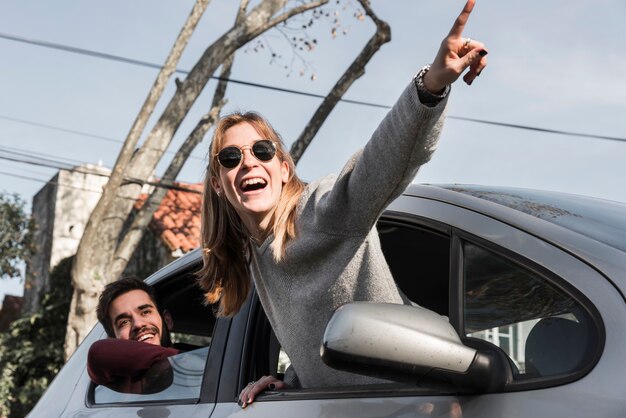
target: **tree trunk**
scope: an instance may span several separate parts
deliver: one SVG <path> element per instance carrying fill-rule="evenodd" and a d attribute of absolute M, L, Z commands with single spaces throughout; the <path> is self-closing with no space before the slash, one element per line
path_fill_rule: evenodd
<path fill-rule="evenodd" d="M 298 138 L 292 145 L 290 153 L 295 163 L 297 163 L 333 109 L 353 83 L 364 74 L 366 65 L 383 44 L 391 41 L 391 33 L 389 25 L 385 22 L 377 17 L 369 5 L 367 0 L 359 0 L 366 13 L 374 22 L 377 28 L 375 33 L 352 63 L 333 87 L 330 92 L 322 102 Z"/>
<path fill-rule="evenodd" d="M 131 160 L 137 143 L 154 109 L 178 63 L 181 56 L 195 28 L 211 0 L 197 0 L 185 24 L 181 30 L 172 49 L 156 79 L 122 147 L 108 182 L 98 203 L 91 214 L 78 247 L 72 269 L 72 279 L 74 290 L 67 327 L 65 346 L 65 355 L 66 361 L 82 340 L 94 322 L 97 297 L 106 282 L 105 271 L 110 259 L 110 253 L 114 250 L 124 219 L 120 217 L 114 218 L 105 218 L 110 212 L 111 205 L 118 197 L 118 191 L 124 179 L 128 164 Z"/>

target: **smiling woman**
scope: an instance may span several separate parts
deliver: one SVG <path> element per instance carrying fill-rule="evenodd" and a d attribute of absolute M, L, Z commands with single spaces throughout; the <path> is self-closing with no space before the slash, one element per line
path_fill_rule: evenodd
<path fill-rule="evenodd" d="M 288 239 L 295 237 L 295 211 L 297 200 L 306 185 L 295 175 L 295 164 L 285 148 L 279 135 L 261 115 L 253 112 L 242 114 L 236 113 L 221 119 L 216 128 L 211 148 L 211 160 L 204 185 L 203 218 L 213 220 L 202 224 L 203 248 L 212 250 L 205 252 L 205 264 L 200 274 L 209 304 L 219 302 L 219 315 L 229 316 L 235 314 L 249 293 L 250 283 L 245 254 L 250 241 L 260 244 L 270 231 L 270 221 L 274 238 L 272 248 L 276 259 L 280 260 L 284 253 L 284 246 Z M 272 144 L 273 149 L 262 146 L 267 140 Z"/>
<path fill-rule="evenodd" d="M 235 315 L 248 296 L 252 279 L 263 307 L 279 342 L 291 360 L 291 368 L 286 371 L 284 382 L 272 376 L 265 376 L 245 387 L 240 394 L 240 402 L 243 407 L 253 401 L 256 394 L 269 387 L 280 389 L 288 386 L 317 387 L 382 383 L 380 379 L 334 370 L 322 363 L 319 354 L 319 346 L 325 325 L 333 312 L 341 305 L 354 301 L 384 302 L 402 304 L 403 299 L 383 255 L 375 225 L 381 213 L 410 183 L 421 165 L 427 162 L 434 151 L 442 127 L 450 85 L 462 75 L 465 82 L 470 86 L 486 65 L 487 52 L 482 43 L 461 35 L 474 5 L 473 0 L 469 0 L 444 40 L 433 62 L 420 70 L 374 133 L 364 150 L 358 152 L 347 162 L 339 176 L 330 176 L 306 185 L 296 176 L 293 162 L 276 131 L 257 113 L 234 114 L 225 117 L 217 124 L 210 152 L 211 157 L 204 184 L 202 239 L 204 265 L 200 275 L 200 281 L 209 303 L 219 303 L 219 316 Z"/>

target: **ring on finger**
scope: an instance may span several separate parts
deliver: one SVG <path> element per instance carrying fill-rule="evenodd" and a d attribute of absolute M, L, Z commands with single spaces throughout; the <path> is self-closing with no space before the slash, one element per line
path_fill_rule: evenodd
<path fill-rule="evenodd" d="M 470 48 L 470 44 L 472 40 L 469 36 L 465 41 L 462 46 L 463 49 L 468 49 Z"/>
<path fill-rule="evenodd" d="M 247 386 L 253 386 L 255 383 L 255 381 L 250 381 L 252 382 L 249 382 Z"/>

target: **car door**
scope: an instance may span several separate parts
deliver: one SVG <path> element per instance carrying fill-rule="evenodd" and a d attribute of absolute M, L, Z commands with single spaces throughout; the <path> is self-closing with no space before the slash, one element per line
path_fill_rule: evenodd
<path fill-rule="evenodd" d="M 514 379 L 502 393 L 459 397 L 463 417 L 486 416 L 621 416 L 625 407 L 623 390 L 617 389 L 624 367 L 623 354 L 619 349 L 626 341 L 619 325 L 626 314 L 626 306 L 621 292 L 599 270 L 559 243 L 554 225 L 513 210 L 503 211 L 496 217 L 488 209 L 483 213 L 440 201 L 412 196 L 403 196 L 390 207 L 388 224 L 399 223 L 409 227 L 448 238 L 450 242 L 449 301 L 448 313 L 450 321 L 466 344 L 475 348 L 496 347 L 507 355 Z M 413 250 L 413 264 L 433 262 L 433 254 L 421 258 Z"/>
<path fill-rule="evenodd" d="M 214 417 L 237 416 L 362 417 L 443 416 L 447 417 L 608 416 L 623 407 L 623 395 L 616 389 L 619 377 L 625 370 L 619 349 L 605 341 L 626 343 L 623 336 L 608 336 L 611 329 L 618 329 L 619 319 L 626 316 L 623 299 L 609 281 L 590 266 L 558 246 L 507 223 L 473 211 L 433 200 L 405 196 L 394 203 L 379 224 L 381 243 L 395 278 L 408 299 L 448 317 L 465 342 L 473 347 L 500 350 L 508 357 L 513 380 L 503 392 L 482 395 L 458 393 L 444 387 L 420 387 L 395 383 L 385 385 L 277 391 L 265 393 L 243 411 L 236 403 L 237 394 L 248 382 L 268 373 L 280 374 L 284 369 L 279 348 L 258 301 L 253 297 L 247 306 L 246 320 L 242 315 L 231 330 Z M 563 339 L 576 342 L 566 357 L 564 345 L 554 348 Z M 546 352 L 552 355 L 545 358 L 538 358 Z"/>
<path fill-rule="evenodd" d="M 201 289 L 197 286 L 195 272 L 201 263 L 200 258 L 192 254 L 190 258 L 174 263 L 148 280 L 156 291 L 160 307 L 170 312 L 174 323 L 169 333 L 175 346 L 181 353 L 168 358 L 172 379 L 155 393 L 135 394 L 117 392 L 91 382 L 86 369 L 88 349 L 93 342 L 107 337 L 102 326 L 98 324 L 92 331 L 52 383 L 47 391 L 30 415 L 34 418 L 54 416 L 62 417 L 86 416 L 92 417 L 207 417 L 211 416 L 216 400 L 218 379 L 221 372 L 225 348 L 231 324 L 231 318 L 215 319 L 212 312 L 213 307 L 205 305 Z"/>

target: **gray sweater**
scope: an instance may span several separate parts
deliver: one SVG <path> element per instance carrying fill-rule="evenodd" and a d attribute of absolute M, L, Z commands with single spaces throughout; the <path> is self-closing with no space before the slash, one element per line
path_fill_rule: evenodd
<path fill-rule="evenodd" d="M 251 272 L 261 302 L 278 339 L 290 359 L 301 384 L 304 388 L 328 386 L 374 383 L 380 380 L 330 369 L 320 359 L 320 347 L 326 323 L 336 308 L 351 301 L 365 301 L 399 303 L 403 302 L 382 252 L 375 224 L 379 216 L 389 203 L 403 192 L 415 176 L 419 167 L 428 161 L 435 148 L 444 121 L 445 98 L 432 108 L 420 103 L 415 85 L 411 83 L 378 127 L 364 149 L 353 156 L 346 164 L 339 176 L 329 176 L 308 185 L 299 200 L 297 216 L 297 237 L 288 244 L 284 260 L 277 264 L 274 260 L 270 245 L 273 240 L 272 235 L 260 246 L 252 246 Z"/>

